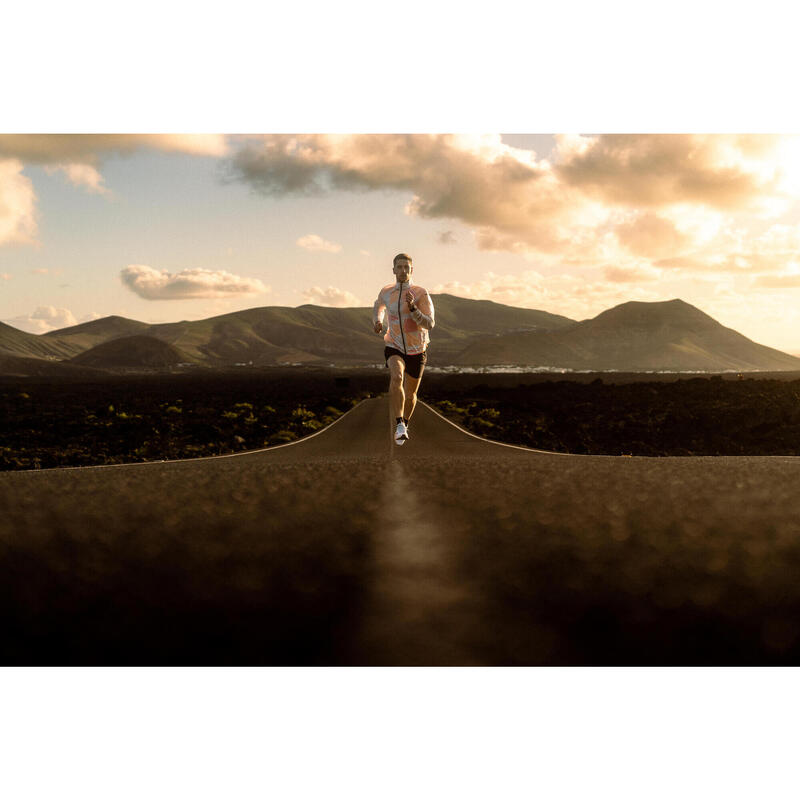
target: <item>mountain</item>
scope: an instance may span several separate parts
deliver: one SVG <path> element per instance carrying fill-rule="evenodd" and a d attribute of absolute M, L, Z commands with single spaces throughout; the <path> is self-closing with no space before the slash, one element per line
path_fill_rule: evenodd
<path fill-rule="evenodd" d="M 711 371 L 734 370 L 800 370 L 800 359 L 777 350 L 756 343 L 735 331 L 725 327 L 697 308 L 679 299 L 661 302 L 627 302 L 603 312 L 596 317 L 555 331 L 509 333 L 472 344 L 458 354 L 455 363 L 464 365 L 512 364 L 576 369 L 633 371 L 656 370 L 688 370 Z"/>
<path fill-rule="evenodd" d="M 221 365 L 251 361 L 257 366 L 291 362 L 310 363 L 317 362 L 360 363 L 376 361 L 375 335 L 371 332 L 370 315 L 366 309 L 338 309 L 305 305 L 297 308 L 266 307 L 234 312 L 205 320 L 154 325 L 148 329 L 148 334 L 176 346 L 193 358 L 206 364 Z"/>
<path fill-rule="evenodd" d="M 0 355 L 47 359 L 66 359 L 78 351 L 72 351 L 61 342 L 49 340 L 43 336 L 27 333 L 4 323 L 0 322 Z"/>
<path fill-rule="evenodd" d="M 72 358 L 72 364 L 104 369 L 125 368 L 162 368 L 188 362 L 189 358 L 175 347 L 152 336 L 135 335 L 116 338 L 98 345 Z"/>
<path fill-rule="evenodd" d="M 113 339 L 146 332 L 150 326 L 146 323 L 141 322 L 114 315 L 45 333 L 41 338 L 57 344 L 70 351 L 72 355 L 85 351 L 94 346 Z"/>
<path fill-rule="evenodd" d="M 106 341 L 113 341 L 132 334 L 140 334 L 156 338 L 177 348 L 187 357 L 181 360 L 216 366 L 251 362 L 256 366 L 286 363 L 313 363 L 364 364 L 379 363 L 382 359 L 380 340 L 371 330 L 372 308 L 329 308 L 307 304 L 297 308 L 279 307 L 263 307 L 234 312 L 202 320 L 149 325 L 120 317 L 108 317 L 46 334 L 44 338 L 75 354 Z M 537 310 L 517 308 L 487 301 L 476 301 L 443 294 L 432 295 L 437 319 L 434 334 L 435 345 L 430 352 L 430 364 L 447 364 L 469 344 L 487 335 L 494 335 L 512 330 L 547 330 L 573 325 L 574 320 Z"/>
<path fill-rule="evenodd" d="M 150 327 L 148 324 L 116 316 L 110 316 L 104 318 L 49 332 L 42 335 L 30 334 L 0 322 L 0 354 L 24 357 L 57 360 L 64 361 L 98 344 L 123 336 L 127 336 L 145 331 Z"/>
<path fill-rule="evenodd" d="M 34 358 L 10 355 L 0 354 L 0 376 L 25 378 L 30 377 L 77 378 L 81 379 L 102 377 L 107 374 L 105 371 L 72 364 L 68 362 L 56 361 L 40 358 Z"/>
<path fill-rule="evenodd" d="M 437 316 L 429 354 L 429 366 L 507 364 L 589 370 L 708 370 L 800 370 L 800 358 L 755 343 L 682 300 L 624 303 L 582 322 L 545 312 L 441 294 L 433 296 Z M 288 363 L 354 365 L 383 364 L 381 339 L 371 329 L 371 308 L 333 308 L 305 305 L 295 308 L 271 306 L 244 310 L 196 321 L 148 324 L 115 315 L 37 336 L 0 324 L 0 355 L 64 361 L 95 368 L 159 368 L 184 363 L 221 367 L 242 363 L 264 366 Z"/>
<path fill-rule="evenodd" d="M 434 304 L 436 324 L 432 336 L 428 363 L 434 366 L 453 363 L 453 359 L 473 341 L 510 332 L 559 330 L 575 324 L 573 319 L 539 310 L 519 308 L 484 300 L 471 300 L 447 294 L 432 295 Z"/>

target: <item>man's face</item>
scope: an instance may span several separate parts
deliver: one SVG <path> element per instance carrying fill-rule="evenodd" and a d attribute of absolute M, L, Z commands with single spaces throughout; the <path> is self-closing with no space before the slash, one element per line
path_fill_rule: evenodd
<path fill-rule="evenodd" d="M 393 272 L 399 282 L 406 282 L 408 281 L 412 271 L 412 267 L 410 263 L 407 259 L 398 259 L 393 266 Z"/>

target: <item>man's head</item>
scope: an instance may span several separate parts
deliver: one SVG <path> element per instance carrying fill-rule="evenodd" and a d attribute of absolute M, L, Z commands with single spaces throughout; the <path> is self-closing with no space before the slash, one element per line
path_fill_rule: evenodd
<path fill-rule="evenodd" d="M 393 260 L 393 272 L 399 282 L 406 282 L 408 281 L 413 270 L 411 257 L 404 253 L 398 253 Z"/>

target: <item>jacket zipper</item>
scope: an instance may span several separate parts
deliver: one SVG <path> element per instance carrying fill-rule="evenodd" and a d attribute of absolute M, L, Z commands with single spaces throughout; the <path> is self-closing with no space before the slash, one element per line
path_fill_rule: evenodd
<path fill-rule="evenodd" d="M 399 326 L 403 343 L 403 348 L 404 354 L 408 354 L 407 353 L 406 345 L 403 330 L 401 312 L 402 293 L 403 285 L 403 281 L 401 283 L 398 301 L 398 314 Z"/>

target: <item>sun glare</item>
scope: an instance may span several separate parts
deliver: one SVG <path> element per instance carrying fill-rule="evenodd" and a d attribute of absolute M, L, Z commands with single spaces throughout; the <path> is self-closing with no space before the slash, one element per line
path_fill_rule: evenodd
<path fill-rule="evenodd" d="M 786 136 L 781 138 L 776 148 L 776 163 L 780 177 L 780 183 L 782 190 L 795 197 L 800 197 L 800 136 Z"/>

